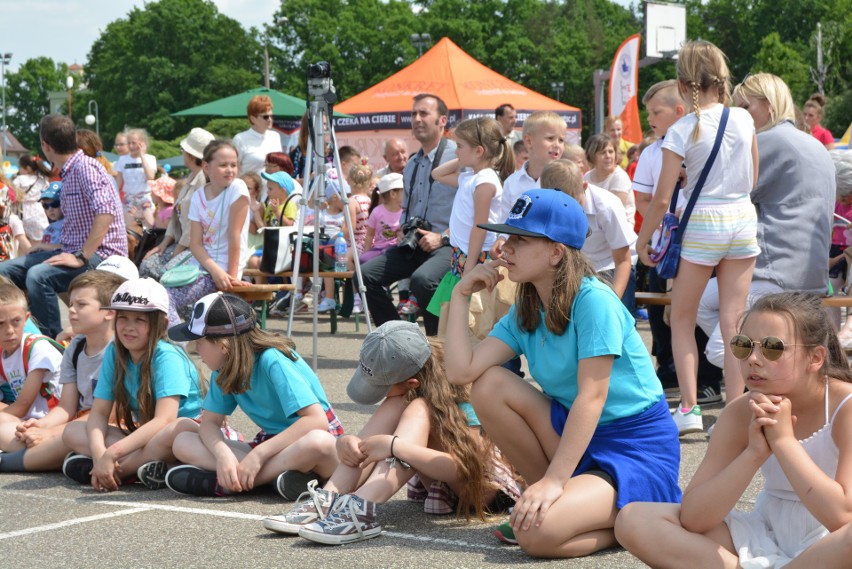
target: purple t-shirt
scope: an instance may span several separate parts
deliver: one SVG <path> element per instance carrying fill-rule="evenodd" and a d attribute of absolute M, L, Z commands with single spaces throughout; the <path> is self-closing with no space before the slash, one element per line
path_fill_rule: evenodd
<path fill-rule="evenodd" d="M 372 246 L 375 249 L 384 249 L 396 244 L 398 239 L 397 234 L 400 228 L 401 209 L 395 212 L 388 211 L 381 203 L 373 211 L 368 218 L 367 225 L 374 229 L 374 236 Z"/>

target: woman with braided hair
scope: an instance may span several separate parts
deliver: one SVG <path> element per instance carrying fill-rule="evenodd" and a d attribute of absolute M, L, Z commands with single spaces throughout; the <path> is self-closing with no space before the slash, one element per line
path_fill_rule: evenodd
<path fill-rule="evenodd" d="M 697 404 L 697 346 L 693 335 L 699 301 L 710 277 L 715 268 L 719 288 L 721 333 L 726 344 L 735 333 L 737 321 L 744 310 L 756 257 L 760 251 L 757 240 L 757 216 L 749 195 L 758 178 L 758 157 L 754 121 L 745 109 L 725 107 L 730 101 L 730 75 L 724 54 L 712 43 L 693 40 L 680 50 L 677 66 L 678 88 L 690 112 L 669 129 L 663 144 L 663 161 L 658 187 L 649 207 L 636 246 L 643 263 L 652 267 L 650 240 L 668 207 L 683 164 L 686 170 L 686 180 L 683 185 L 684 198 L 690 198 L 707 164 L 709 169 L 683 235 L 679 269 L 672 287 L 672 347 L 681 395 L 681 403 L 673 416 L 681 434 L 703 431 L 701 411 Z M 744 387 L 742 375 L 731 353 L 725 353 L 726 402 L 742 394 Z M 722 132 L 718 153 L 708 166 L 720 127 Z"/>

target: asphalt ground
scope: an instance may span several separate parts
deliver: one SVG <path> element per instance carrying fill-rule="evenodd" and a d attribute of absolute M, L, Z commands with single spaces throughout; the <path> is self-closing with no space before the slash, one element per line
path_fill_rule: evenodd
<path fill-rule="evenodd" d="M 614 549 L 581 559 L 552 561 L 532 559 L 517 548 L 499 543 L 491 533 L 504 516 L 481 522 L 424 514 L 421 505 L 407 501 L 403 490 L 378 510 L 384 533 L 378 538 L 344 546 L 321 546 L 296 537 L 281 536 L 264 530 L 260 521 L 266 516 L 288 511 L 291 506 L 270 489 L 234 497 L 201 499 L 175 494 L 168 490 L 150 491 L 138 484 L 107 495 L 95 493 L 91 487 L 78 485 L 58 473 L 0 474 L 0 568 L 177 567 L 383 567 L 434 567 L 443 569 L 461 567 L 532 566 L 587 568 L 622 568 L 645 567 L 640 561 L 622 549 Z M 319 317 L 319 375 L 329 399 L 348 432 L 357 433 L 371 415 L 371 407 L 351 403 L 345 393 L 366 329 L 363 319 L 358 333 L 353 320 L 341 320 L 337 335 L 329 335 L 328 316 Z M 702 433 L 682 438 L 681 487 L 685 486 L 706 452 L 707 438 Z M 302 356 L 311 361 L 311 323 L 308 314 L 297 315 L 293 337 Z M 258 429 L 238 410 L 231 423 L 250 438 Z M 709 426 L 721 412 L 719 405 L 704 408 L 705 427 Z M 752 483 L 740 506 L 750 508 L 758 489 Z M 271 330 L 286 331 L 285 319 L 269 320 Z M 650 332 L 646 322 L 637 326 L 650 348 Z"/>

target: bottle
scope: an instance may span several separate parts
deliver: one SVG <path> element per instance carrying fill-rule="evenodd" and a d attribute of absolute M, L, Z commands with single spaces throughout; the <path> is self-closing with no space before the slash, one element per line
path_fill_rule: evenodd
<path fill-rule="evenodd" d="M 334 242 L 334 251 L 335 261 L 334 268 L 335 272 L 343 272 L 347 271 L 347 243 L 342 232 L 339 232 Z"/>

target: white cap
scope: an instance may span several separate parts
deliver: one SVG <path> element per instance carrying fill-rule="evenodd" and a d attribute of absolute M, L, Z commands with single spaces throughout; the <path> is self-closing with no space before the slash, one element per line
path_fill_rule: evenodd
<path fill-rule="evenodd" d="M 129 280 L 119 286 L 112 298 L 110 305 L 102 309 L 136 311 L 161 311 L 168 314 L 169 306 L 169 297 L 165 288 L 158 282 L 149 278 Z"/>
<path fill-rule="evenodd" d="M 380 178 L 378 185 L 378 190 L 381 195 L 393 189 L 403 189 L 404 186 L 402 174 L 396 173 L 390 173 Z"/>
<path fill-rule="evenodd" d="M 129 258 L 116 255 L 112 255 L 101 262 L 95 269 L 113 273 L 127 280 L 138 279 L 139 275 L 138 269 L 134 263 Z"/>

